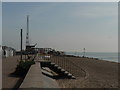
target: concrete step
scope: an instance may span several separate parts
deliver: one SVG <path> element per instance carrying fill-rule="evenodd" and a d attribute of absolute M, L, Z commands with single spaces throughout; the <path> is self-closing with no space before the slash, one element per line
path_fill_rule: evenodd
<path fill-rule="evenodd" d="M 70 77 L 73 79 L 76 79 L 75 76 Z"/>
<path fill-rule="evenodd" d="M 54 67 L 58 67 L 59 66 L 55 64 Z"/>
<path fill-rule="evenodd" d="M 63 69 L 61 69 L 61 72 L 65 72 L 65 70 Z"/>
<path fill-rule="evenodd" d="M 50 66 L 52 70 L 59 74 L 68 78 L 75 79 L 75 76 L 74 76 L 70 73 L 58 65 L 54 63 L 51 63 L 51 66 Z"/>
<path fill-rule="evenodd" d="M 63 68 L 59 67 L 57 69 L 61 70 Z"/>
<path fill-rule="evenodd" d="M 69 75 L 67 76 L 72 77 L 72 74 L 70 73 L 67 74 Z"/>
<path fill-rule="evenodd" d="M 68 72 L 66 71 L 63 73 L 66 75 L 68 75 Z"/>
<path fill-rule="evenodd" d="M 56 64 L 51 62 L 51 63 L 49 64 L 54 65 Z"/>
<path fill-rule="evenodd" d="M 71 79 L 76 79 L 75 76 L 74 76 L 70 73 L 66 74 L 67 77 Z"/>
<path fill-rule="evenodd" d="M 69 77 L 67 78 L 72 78 L 73 75 L 70 73 L 69 72 L 67 76 Z"/>

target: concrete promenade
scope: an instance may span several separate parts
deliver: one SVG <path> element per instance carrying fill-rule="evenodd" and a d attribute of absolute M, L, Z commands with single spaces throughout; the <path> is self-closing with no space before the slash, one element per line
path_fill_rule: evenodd
<path fill-rule="evenodd" d="M 16 67 L 18 63 L 17 60 L 21 59 L 20 58 L 20 56 L 12 56 L 14 57 L 3 58 L 2 61 L 2 88 L 12 88 L 10 89 L 15 88 L 59 88 L 58 84 L 57 83 L 54 79 L 48 77 L 42 74 L 42 71 L 40 66 L 40 62 L 38 61 L 38 57 L 36 57 L 36 61 L 35 59 L 36 64 L 32 65 L 29 70 L 25 78 L 24 79 L 23 81 L 22 78 L 13 76 L 10 74 L 14 72 Z M 22 81 L 22 85 L 21 83 Z"/>
<path fill-rule="evenodd" d="M 17 60 L 21 59 L 20 58 L 19 56 L 14 56 L 12 57 L 3 58 L 2 61 L 2 88 L 15 88 L 17 84 L 21 79 L 20 77 L 16 77 L 11 75 L 11 73 L 13 73 L 14 72 L 16 67 L 18 63 Z"/>
<path fill-rule="evenodd" d="M 35 60 L 36 63 L 30 67 L 30 68 L 23 82 L 20 87 L 21 88 L 25 89 L 26 88 L 59 88 L 58 84 L 57 83 L 54 79 L 48 77 L 42 74 L 41 65 L 40 67 L 40 62 L 38 60 L 38 57 L 36 57 L 37 60 Z"/>

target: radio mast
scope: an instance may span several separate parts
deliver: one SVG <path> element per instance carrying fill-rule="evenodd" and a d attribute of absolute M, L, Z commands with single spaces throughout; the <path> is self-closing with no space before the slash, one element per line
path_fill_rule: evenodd
<path fill-rule="evenodd" d="M 34 48 L 37 44 L 37 43 L 34 45 L 30 45 L 29 38 L 29 15 L 27 15 L 27 25 L 26 38 L 26 49 L 27 53 L 35 51 L 34 50 Z"/>
<path fill-rule="evenodd" d="M 28 45 L 29 46 L 30 46 L 29 39 L 29 15 L 27 15 L 27 26 L 26 39 L 26 49 Z"/>

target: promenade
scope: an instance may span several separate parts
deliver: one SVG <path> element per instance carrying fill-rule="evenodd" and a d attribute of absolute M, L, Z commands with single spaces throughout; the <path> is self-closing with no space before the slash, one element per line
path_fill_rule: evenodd
<path fill-rule="evenodd" d="M 54 88 L 59 88 L 59 87 L 57 83 L 54 79 L 48 77 L 42 74 L 42 71 L 40 66 L 40 62 L 36 62 L 35 64 L 31 66 L 25 78 L 20 87 L 21 88 L 23 88 L 23 89 L 24 90 L 24 88 Z"/>
<path fill-rule="evenodd" d="M 10 74 L 14 72 L 16 67 L 18 63 L 17 60 L 21 59 L 20 58 L 20 56 L 13 56 L 15 57 L 11 57 L 3 58 L 2 61 L 2 88 L 17 88 L 19 84 L 19 82 L 22 80 L 20 79 L 22 78 L 13 76 Z"/>
<path fill-rule="evenodd" d="M 36 60 L 37 59 L 39 58 L 37 57 L 36 56 L 35 61 L 36 63 L 30 67 L 30 68 L 27 74 L 24 79 L 20 77 L 17 77 L 10 74 L 14 72 L 16 67 L 18 63 L 18 61 L 20 58 L 20 56 L 15 56 L 13 57 L 3 58 L 2 61 L 3 61 L 2 64 L 2 86 L 3 90 L 5 88 L 11 88 L 9 89 L 18 88 L 24 88 L 22 89 L 27 88 L 59 88 L 58 84 L 57 84 L 56 80 L 53 79 L 46 76 L 42 74 L 42 71 L 40 66 L 40 62 Z"/>

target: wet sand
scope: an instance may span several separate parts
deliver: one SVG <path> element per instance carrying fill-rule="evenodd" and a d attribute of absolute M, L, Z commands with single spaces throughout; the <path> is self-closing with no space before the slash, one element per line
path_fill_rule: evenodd
<path fill-rule="evenodd" d="M 57 57 L 52 57 L 52 59 L 51 60 L 56 62 L 60 65 L 64 64 L 64 66 L 63 67 L 70 72 L 77 78 L 75 79 L 57 79 L 57 81 L 59 84 L 61 88 L 118 88 L 118 63 L 112 62 L 101 60 L 92 59 L 88 58 L 76 57 L 61 57 L 55 56 Z"/>

